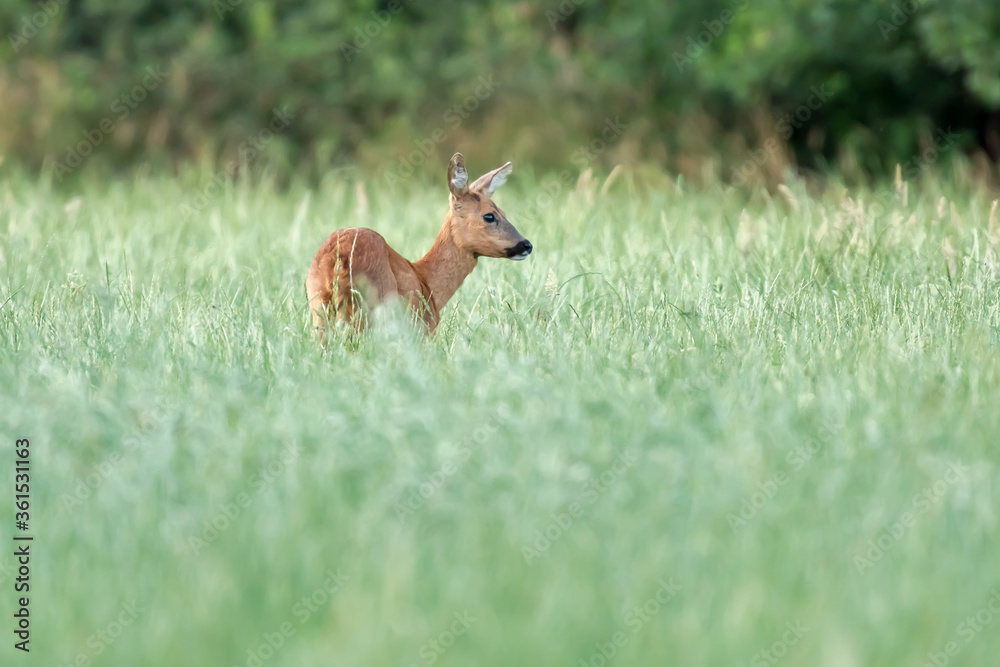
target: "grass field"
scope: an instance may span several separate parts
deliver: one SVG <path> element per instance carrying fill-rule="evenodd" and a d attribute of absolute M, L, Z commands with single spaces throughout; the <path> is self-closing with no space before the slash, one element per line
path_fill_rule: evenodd
<path fill-rule="evenodd" d="M 540 665 L 806 665 L 820 667 L 992 665 L 1000 651 L 1000 214 L 961 171 L 882 191 L 844 195 L 832 183 L 811 195 L 797 182 L 781 195 L 717 188 L 695 191 L 647 177 L 563 187 L 551 197 L 522 170 L 495 197 L 536 250 L 525 263 L 483 259 L 447 308 L 436 337 L 427 341 L 404 318 L 385 313 L 359 341 L 334 340 L 322 350 L 311 338 L 303 285 L 307 266 L 322 240 L 337 227 L 371 226 L 411 260 L 427 250 L 447 209 L 444 178 L 391 195 L 375 179 L 360 191 L 352 178 L 333 177 L 317 188 L 238 185 L 200 202 L 196 179 L 146 177 L 64 193 L 10 172 L 0 186 L 0 432 L 4 440 L 0 575 L 4 665 Z M 14 651 L 14 438 L 31 441 L 31 654 Z"/>

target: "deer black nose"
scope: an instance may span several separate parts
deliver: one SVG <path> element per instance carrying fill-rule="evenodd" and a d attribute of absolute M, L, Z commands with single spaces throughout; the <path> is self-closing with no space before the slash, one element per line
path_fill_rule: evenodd
<path fill-rule="evenodd" d="M 507 254 L 508 258 L 517 259 L 524 259 L 532 250 L 532 245 L 526 238 L 507 250 Z"/>

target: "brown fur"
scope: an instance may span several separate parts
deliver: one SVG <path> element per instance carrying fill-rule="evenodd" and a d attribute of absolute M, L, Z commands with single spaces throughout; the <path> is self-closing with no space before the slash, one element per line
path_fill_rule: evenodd
<path fill-rule="evenodd" d="M 412 263 L 392 249 L 381 235 L 367 228 L 351 228 L 333 232 L 319 249 L 309 269 L 306 287 L 315 327 L 322 329 L 328 317 L 347 322 L 359 330 L 363 327 L 362 306 L 373 307 L 392 297 L 399 296 L 421 317 L 429 333 L 434 331 L 440 320 L 440 312 L 476 265 L 480 256 L 507 257 L 513 249 L 526 241 L 489 197 L 510 173 L 510 163 L 487 173 L 468 186 L 463 156 L 456 154 L 449 165 L 449 210 L 434 244 L 422 259 Z M 487 223 L 482 219 L 486 213 L 494 213 L 497 222 Z M 522 255 L 531 253 L 530 245 Z"/>

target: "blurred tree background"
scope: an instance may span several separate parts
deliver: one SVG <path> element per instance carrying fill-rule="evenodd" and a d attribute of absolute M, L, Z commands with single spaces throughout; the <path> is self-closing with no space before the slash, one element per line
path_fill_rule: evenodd
<path fill-rule="evenodd" d="M 732 180 L 742 164 L 753 163 L 755 174 L 777 176 L 788 166 L 878 175 L 931 149 L 947 134 L 949 154 L 970 155 L 983 166 L 1000 158 L 1000 6 L 993 0 L 640 0 L 460 1 L 452 0 L 209 0 L 43 0 L 35 3 L 0 0 L 0 22 L 6 35 L 0 47 L 0 153 L 6 161 L 44 169 L 87 158 L 88 168 L 115 169 L 142 164 L 170 167 L 189 162 L 211 164 L 258 159 L 283 170 L 316 174 L 342 164 L 404 171 L 432 158 L 438 163 L 460 148 L 476 161 L 501 155 L 550 169 L 577 164 L 651 163 L 679 173 Z M 267 128 L 282 109 L 291 119 L 271 134 Z"/>

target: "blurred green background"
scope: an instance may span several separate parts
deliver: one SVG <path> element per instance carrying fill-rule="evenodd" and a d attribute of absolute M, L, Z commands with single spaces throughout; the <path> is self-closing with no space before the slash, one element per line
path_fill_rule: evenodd
<path fill-rule="evenodd" d="M 386 170 L 416 167 L 433 154 L 440 163 L 459 147 L 475 160 L 503 155 L 544 168 L 561 167 L 617 118 L 625 134 L 598 157 L 602 165 L 647 163 L 695 178 L 711 176 L 731 181 L 750 151 L 775 140 L 759 158 L 755 178 L 775 178 L 789 165 L 823 171 L 835 168 L 850 177 L 883 172 L 931 148 L 938 130 L 953 129 L 957 150 L 985 165 L 1000 155 L 1000 5 L 989 0 L 708 0 L 700 2 L 567 0 L 544 2 L 217 0 L 202 2 L 151 0 L 1 1 L 0 20 L 7 34 L 0 47 L 0 154 L 31 166 L 78 174 L 68 163 L 83 157 L 91 169 L 113 169 L 140 163 L 172 167 L 185 162 L 238 165 L 253 159 L 286 172 L 322 173 L 334 166 L 353 165 Z M 259 151 L 252 142 L 282 108 L 295 118 Z"/>

